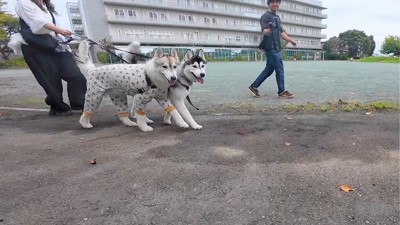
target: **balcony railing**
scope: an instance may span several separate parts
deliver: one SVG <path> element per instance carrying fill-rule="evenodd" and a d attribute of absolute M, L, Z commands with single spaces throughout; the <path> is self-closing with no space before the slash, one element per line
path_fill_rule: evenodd
<path fill-rule="evenodd" d="M 327 27 L 327 25 L 318 23 L 314 23 L 299 21 L 285 18 L 281 18 L 282 23 L 286 23 L 291 24 L 300 25 L 309 27 L 313 27 L 317 28 L 326 29 Z"/>
<path fill-rule="evenodd" d="M 253 48 L 257 48 L 260 42 L 254 42 L 242 40 L 241 41 L 231 40 L 223 40 L 215 41 L 209 40 L 189 39 L 171 38 L 173 39 L 163 38 L 133 37 L 111 36 L 111 41 L 115 43 L 124 44 L 129 44 L 134 40 L 140 42 L 142 46 L 151 45 L 160 46 L 158 45 L 189 46 L 211 46 L 222 47 Z M 314 49 L 318 50 L 322 49 L 322 45 L 314 45 L 298 44 L 295 49 Z M 288 43 L 287 48 L 291 49 L 295 48 Z"/>
<path fill-rule="evenodd" d="M 125 24 L 132 24 L 145 25 L 156 26 L 158 25 L 166 27 L 176 27 L 194 29 L 222 30 L 227 31 L 242 31 L 260 34 L 260 29 L 258 26 L 238 25 L 227 26 L 224 24 L 218 24 L 208 23 L 210 24 L 198 23 L 182 22 L 178 20 L 160 20 L 162 19 L 156 20 L 145 19 L 123 18 L 117 17 L 113 15 L 108 15 L 106 20 L 110 23 Z M 296 35 L 306 37 L 325 38 L 327 37 L 325 35 L 317 34 L 312 34 L 300 32 L 294 34 Z M 288 34 L 292 34 L 293 32 L 288 31 L 287 30 Z"/>
<path fill-rule="evenodd" d="M 259 19 L 260 15 L 266 10 L 262 9 L 255 9 L 255 12 L 248 12 L 240 10 L 230 11 L 225 10 L 222 6 L 204 8 L 201 2 L 197 2 L 190 5 L 181 5 L 174 1 L 169 0 L 165 1 L 151 0 L 104 0 L 104 3 L 113 4 L 117 4 L 125 6 L 132 6 L 149 7 L 161 9 L 169 9 L 176 10 L 177 8 L 181 11 L 193 12 L 198 13 L 204 13 L 211 14 L 228 16 L 243 17 L 253 19 Z M 307 15 L 320 18 L 327 18 L 326 14 L 312 12 L 308 12 L 304 10 L 300 9 L 294 9 L 287 6 L 281 6 L 281 9 L 292 12 L 300 14 Z"/>
<path fill-rule="evenodd" d="M 295 13 L 300 14 L 307 15 L 320 18 L 322 19 L 326 19 L 327 17 L 327 15 L 325 14 L 313 12 L 302 10 L 304 9 L 299 9 L 291 8 L 288 6 L 281 5 L 280 8 L 282 11 L 286 11 Z"/>
<path fill-rule="evenodd" d="M 254 27 L 243 25 L 226 26 L 225 24 L 202 23 L 194 22 L 182 22 L 176 19 L 174 21 L 173 19 L 163 20 L 159 19 L 155 20 L 145 19 L 123 18 L 117 17 L 113 15 L 107 15 L 107 21 L 110 23 L 129 24 L 150 25 L 155 26 L 159 25 L 171 27 L 175 27 L 195 29 L 204 29 L 234 31 L 245 31 L 250 32 L 259 33 L 260 31 L 259 27 Z"/>

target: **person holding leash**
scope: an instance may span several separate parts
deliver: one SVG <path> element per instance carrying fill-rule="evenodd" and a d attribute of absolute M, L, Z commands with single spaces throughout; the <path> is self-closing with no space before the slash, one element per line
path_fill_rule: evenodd
<path fill-rule="evenodd" d="M 49 115 L 62 116 L 72 115 L 72 110 L 83 110 L 85 100 L 86 86 L 86 79 L 77 65 L 72 54 L 68 51 L 68 47 L 62 43 L 62 39 L 56 34 L 60 34 L 65 37 L 69 37 L 72 35 L 71 31 L 57 27 L 55 21 L 54 14 L 58 15 L 51 0 L 18 0 L 14 10 L 20 18 L 20 34 L 23 39 L 21 46 L 22 53 L 26 62 L 37 81 L 43 88 L 47 96 L 45 99 L 46 104 L 50 106 Z M 63 91 L 62 80 L 67 81 L 67 89 L 70 106 L 63 101 Z"/>
<path fill-rule="evenodd" d="M 249 90 L 257 97 L 261 96 L 257 88 L 275 71 L 276 75 L 276 79 L 278 87 L 278 96 L 282 98 L 291 98 L 295 96 L 285 89 L 284 80 L 284 68 L 282 60 L 281 51 L 281 47 L 280 38 L 282 37 L 285 41 L 289 42 L 294 46 L 296 46 L 296 42 L 291 38 L 287 35 L 281 26 L 281 22 L 279 17 L 276 13 L 280 6 L 281 0 L 267 0 L 268 10 L 261 16 L 260 20 L 261 30 L 263 35 L 263 39 L 259 47 L 261 49 L 265 51 L 267 59 L 266 66 L 264 69 L 256 79 L 249 87 Z"/>

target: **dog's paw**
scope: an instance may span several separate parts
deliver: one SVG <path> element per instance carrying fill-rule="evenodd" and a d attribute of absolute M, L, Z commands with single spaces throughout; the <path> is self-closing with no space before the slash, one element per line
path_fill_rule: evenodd
<path fill-rule="evenodd" d="M 154 122 L 154 121 L 147 118 L 146 119 L 146 123 L 149 124 L 153 124 Z"/>
<path fill-rule="evenodd" d="M 83 114 L 80 118 L 79 122 L 82 127 L 86 129 L 94 128 L 93 127 L 93 125 L 91 125 L 90 120 L 90 118 L 84 115 Z"/>
<path fill-rule="evenodd" d="M 146 127 L 140 127 L 140 129 L 144 132 L 154 131 L 153 130 L 153 128 L 149 126 L 144 126 Z"/>
<path fill-rule="evenodd" d="M 203 127 L 201 125 L 195 124 L 197 125 L 192 126 L 193 129 L 198 130 L 202 129 Z"/>
<path fill-rule="evenodd" d="M 171 120 L 164 120 L 164 124 L 167 125 L 171 125 L 172 124 Z"/>
<path fill-rule="evenodd" d="M 123 124 L 130 127 L 134 127 L 137 126 L 137 123 L 136 123 L 132 121 L 129 123 L 125 123 Z"/>
<path fill-rule="evenodd" d="M 92 126 L 89 122 L 88 124 L 80 123 L 82 127 L 86 129 L 89 129 L 93 128 L 93 124 Z"/>
<path fill-rule="evenodd" d="M 177 127 L 178 126 L 182 128 L 189 128 L 189 126 L 186 122 L 182 121 L 183 122 L 177 123 Z"/>
<path fill-rule="evenodd" d="M 120 117 L 120 119 L 124 125 L 131 127 L 137 126 L 137 124 L 129 119 L 128 117 Z"/>

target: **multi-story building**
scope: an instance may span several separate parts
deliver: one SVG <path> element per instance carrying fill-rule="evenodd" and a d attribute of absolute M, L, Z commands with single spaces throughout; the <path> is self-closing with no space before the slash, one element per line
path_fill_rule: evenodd
<path fill-rule="evenodd" d="M 141 42 L 141 46 L 152 48 L 158 46 L 185 48 L 191 47 L 202 48 L 214 57 L 220 58 L 220 54 L 230 57 L 244 52 L 250 60 L 256 58 L 259 53 L 257 48 L 261 40 L 261 35 L 259 21 L 260 16 L 267 10 L 267 0 L 131 0 L 79 0 L 79 6 L 85 35 L 94 40 L 100 40 L 105 38 L 110 41 L 116 46 L 122 47 L 127 45 L 134 40 Z M 327 27 L 322 22 L 328 15 L 321 13 L 325 9 L 319 0 L 283 0 L 278 14 L 281 18 L 282 24 L 286 31 L 297 43 L 296 49 L 288 43 L 285 53 L 288 58 L 298 54 L 307 59 L 318 59 L 323 58 L 321 42 L 327 36 L 320 32 Z M 73 18 L 74 13 L 70 13 L 73 28 L 74 27 Z"/>
<path fill-rule="evenodd" d="M 66 4 L 69 19 L 72 31 L 73 31 L 73 33 L 80 35 L 85 35 L 84 28 L 80 11 L 79 5 L 78 3 L 68 2 L 67 1 L 67 6 Z"/>

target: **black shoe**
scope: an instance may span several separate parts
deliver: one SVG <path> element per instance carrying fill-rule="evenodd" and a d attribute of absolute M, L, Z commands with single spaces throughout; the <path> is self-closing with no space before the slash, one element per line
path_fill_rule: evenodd
<path fill-rule="evenodd" d="M 49 115 L 56 116 L 68 116 L 73 114 L 74 113 L 70 110 L 66 111 L 59 111 L 52 109 L 50 109 L 49 114 Z"/>

